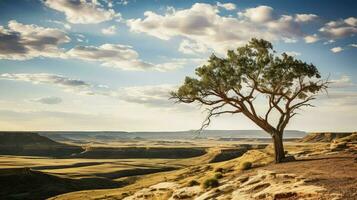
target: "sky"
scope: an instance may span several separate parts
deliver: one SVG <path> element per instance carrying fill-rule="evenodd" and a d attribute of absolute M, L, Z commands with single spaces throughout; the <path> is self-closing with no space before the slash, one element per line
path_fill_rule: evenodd
<path fill-rule="evenodd" d="M 307 131 L 356 131 L 357 107 L 357 2 L 353 0 L 301 0 L 297 1 L 289 0 L 260 1 L 244 0 L 219 1 L 111 0 L 0 0 L 0 130 L 71 130 L 154 131 L 199 129 L 205 116 L 204 110 L 196 105 L 188 105 L 176 104 L 169 99 L 169 93 L 181 84 L 186 76 L 194 76 L 194 69 L 204 64 L 212 53 L 223 58 L 227 50 L 236 48 L 245 44 L 253 37 L 265 39 L 271 41 L 278 54 L 286 53 L 304 61 L 315 64 L 324 78 L 328 78 L 332 83 L 327 93 L 320 94 L 314 103 L 317 107 L 304 109 L 299 116 L 293 119 L 286 128 Z M 208 129 L 259 129 L 256 125 L 241 115 L 233 116 L 229 115 L 214 119 Z"/>

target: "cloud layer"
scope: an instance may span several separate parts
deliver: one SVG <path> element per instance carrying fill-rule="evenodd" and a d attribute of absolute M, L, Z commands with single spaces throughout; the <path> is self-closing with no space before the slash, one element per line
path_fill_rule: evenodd
<path fill-rule="evenodd" d="M 18 22 L 14 20 L 10 20 L 8 24 L 8 28 L 4 28 L 3 26 L 0 26 L 0 59 L 20 60 L 24 60 L 29 59 L 36 57 L 63 57 L 63 50 L 58 47 L 59 45 L 70 42 L 70 38 L 61 30 L 53 28 L 46 28 L 35 25 L 26 25 Z"/>
<path fill-rule="evenodd" d="M 357 18 L 353 17 L 350 17 L 343 20 L 331 21 L 327 23 L 321 28 L 319 29 L 320 33 L 324 35 L 329 38 L 339 38 L 348 37 L 356 34 L 357 32 Z"/>
<path fill-rule="evenodd" d="M 90 91 L 90 89 L 91 85 L 88 83 L 84 81 L 78 79 L 74 79 L 60 75 L 43 73 L 32 74 L 24 73 L 5 73 L 0 75 L 0 79 L 16 81 L 20 81 L 29 82 L 33 84 L 46 84 L 56 86 L 62 88 L 66 91 L 77 92 L 80 94 L 87 94 L 89 95 L 94 93 Z"/>
<path fill-rule="evenodd" d="M 30 99 L 31 102 L 35 102 L 38 103 L 51 105 L 60 104 L 62 101 L 63 100 L 59 97 L 40 97 L 42 98 Z"/>
<path fill-rule="evenodd" d="M 45 0 L 44 3 L 46 6 L 53 9 L 64 13 L 68 22 L 75 24 L 93 24 L 102 22 L 110 20 L 117 16 L 117 15 L 113 9 L 104 9 L 100 2 L 96 0 Z"/>
<path fill-rule="evenodd" d="M 196 3 L 191 8 L 175 11 L 168 12 L 163 15 L 150 11 L 144 13 L 145 18 L 130 19 L 126 21 L 132 32 L 144 33 L 164 40 L 168 40 L 179 35 L 187 39 L 180 46 L 180 51 L 190 53 L 197 50 L 186 50 L 189 49 L 198 49 L 198 52 L 205 48 L 211 48 L 217 52 L 223 53 L 228 49 L 235 48 L 249 40 L 253 37 L 264 38 L 272 41 L 289 39 L 292 40 L 303 35 L 300 27 L 300 23 L 305 23 L 311 21 L 316 18 L 313 14 L 303 14 L 294 16 L 286 15 L 278 16 L 270 6 L 259 6 L 254 8 L 250 8 L 238 13 L 238 17 L 227 17 L 219 15 L 219 9 L 213 5 L 201 3 Z"/>

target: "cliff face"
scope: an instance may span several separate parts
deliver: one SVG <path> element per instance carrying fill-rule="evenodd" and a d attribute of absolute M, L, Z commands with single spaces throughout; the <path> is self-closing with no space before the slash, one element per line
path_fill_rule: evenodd
<path fill-rule="evenodd" d="M 77 146 L 73 146 L 56 142 L 46 137 L 40 135 L 36 133 L 28 132 L 0 132 L 0 154 L 5 155 L 17 155 L 40 156 L 66 156 L 70 155 L 74 153 L 78 153 L 82 151 L 82 148 Z"/>
<path fill-rule="evenodd" d="M 353 135 L 353 134 L 357 134 L 357 132 L 319 132 L 315 133 L 309 133 L 308 135 L 301 139 L 301 142 L 331 142 L 334 140 L 335 140 Z"/>

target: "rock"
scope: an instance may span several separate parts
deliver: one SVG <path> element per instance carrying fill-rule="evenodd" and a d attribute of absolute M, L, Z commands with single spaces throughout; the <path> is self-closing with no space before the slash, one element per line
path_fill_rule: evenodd
<path fill-rule="evenodd" d="M 333 142 L 332 144 L 331 142 L 330 149 L 332 151 L 341 151 L 347 148 L 347 143 L 345 142 Z"/>
<path fill-rule="evenodd" d="M 199 186 L 195 186 L 191 187 L 187 187 L 181 188 L 177 190 L 176 189 L 169 200 L 184 199 L 191 199 L 197 195 L 197 194 L 201 192 L 201 187 Z"/>

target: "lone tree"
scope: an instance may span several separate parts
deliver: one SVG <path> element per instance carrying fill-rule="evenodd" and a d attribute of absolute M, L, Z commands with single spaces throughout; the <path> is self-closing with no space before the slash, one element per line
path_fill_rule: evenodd
<path fill-rule="evenodd" d="M 183 103 L 191 103 L 196 102 L 208 109 L 208 115 L 201 128 L 202 129 L 208 126 L 211 121 L 211 117 L 223 114 L 232 114 L 241 113 L 247 117 L 271 136 L 273 140 L 275 153 L 275 162 L 279 163 L 284 161 L 285 156 L 283 144 L 283 136 L 284 130 L 292 117 L 294 117 L 299 109 L 305 106 L 313 106 L 308 102 L 314 99 L 316 94 L 321 91 L 327 89 L 328 83 L 326 80 L 322 80 L 320 74 L 317 69 L 313 64 L 308 64 L 284 53 L 280 56 L 276 55 L 270 42 L 260 39 L 252 39 L 249 43 L 235 51 L 229 50 L 227 54 L 227 58 L 219 58 L 213 54 L 209 59 L 207 64 L 196 69 L 197 78 L 186 77 L 184 83 L 177 91 L 171 92 L 171 98 Z M 257 100 L 266 102 L 266 109 L 257 109 Z"/>

